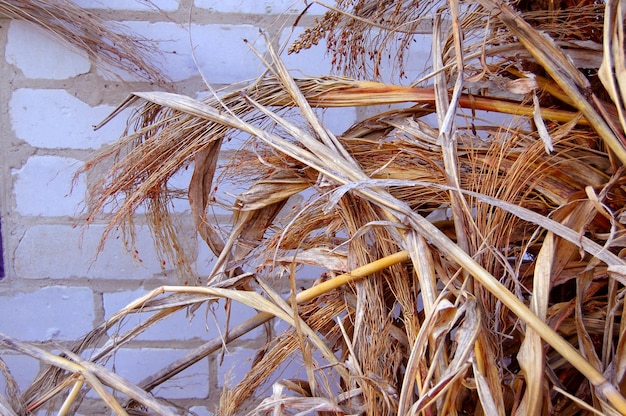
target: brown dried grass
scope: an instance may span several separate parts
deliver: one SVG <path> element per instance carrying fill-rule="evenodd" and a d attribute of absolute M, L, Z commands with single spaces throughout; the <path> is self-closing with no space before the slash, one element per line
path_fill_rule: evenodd
<path fill-rule="evenodd" d="M 175 313 L 223 298 L 255 307 L 260 314 L 155 373 L 135 387 L 147 391 L 254 328 L 278 316 L 290 327 L 265 345 L 244 380 L 225 389 L 218 413 L 235 415 L 275 373 L 287 360 L 301 360 L 307 378 L 275 381 L 272 394 L 261 401 L 253 414 L 294 414 L 299 411 L 324 414 L 549 414 L 626 413 L 624 394 L 624 327 L 621 320 L 626 272 L 624 257 L 624 160 L 624 53 L 621 2 L 589 5 L 573 15 L 564 1 L 560 9 L 524 14 L 499 1 L 483 0 L 462 7 L 452 0 L 441 11 L 450 24 L 434 23 L 433 85 L 427 88 L 407 87 L 336 77 L 294 79 L 271 49 L 266 73 L 253 83 L 200 101 L 169 93 L 135 93 L 119 109 L 142 102 L 133 130 L 86 165 L 86 171 L 109 161 L 108 175 L 91 190 L 88 222 L 109 202 L 125 196 L 108 229 L 132 224 L 135 209 L 146 203 L 159 246 L 188 279 L 193 276 L 177 241 L 165 203 L 170 196 L 167 180 L 182 167 L 194 166 L 188 196 L 197 230 L 219 260 L 205 287 L 161 287 L 125 308 L 75 345 L 60 362 L 42 376 L 24 396 L 25 405 L 33 411 L 80 379 L 98 391 L 102 380 L 117 385 L 74 355 L 106 339 L 106 331 L 127 314 L 153 312 L 152 319 L 100 347 L 91 362 L 100 363 L 147 328 Z M 341 65 L 358 73 L 364 50 L 383 47 L 395 35 L 410 40 L 414 24 L 429 10 L 428 2 L 381 3 L 341 1 L 309 36 L 328 36 Z M 230 232 L 223 236 L 209 220 L 222 142 L 236 131 L 251 138 L 219 176 L 246 183 L 248 189 L 235 198 Z M 412 101 L 413 107 L 377 114 L 336 137 L 323 126 L 313 107 L 371 105 Z M 604 54 L 598 69 L 606 92 L 567 58 L 564 45 L 584 37 L 592 43 L 576 43 L 578 48 L 595 50 L 599 37 L 590 23 L 604 18 Z M 303 276 L 298 266 L 312 264 L 326 270 L 309 289 L 299 291 Z M 312 194 L 308 203 L 285 218 L 278 217 L 290 197 L 306 191 Z M 130 399 L 152 409 L 157 405 L 134 391 L 119 389 Z M 485 111 L 517 114 L 501 123 L 484 119 Z M 488 89 L 485 97 L 464 93 L 477 84 Z M 368 38 L 369 30 L 392 27 L 386 36 Z M 274 287 L 290 287 L 290 296 L 284 301 Z M 436 129 L 422 120 L 427 113 L 437 116 Z M 22 348 L 20 344 L 3 336 L 2 344 Z M 485 46 L 480 54 L 473 53 L 475 41 Z M 71 395 L 65 400 L 78 406 L 79 399 Z M 304 35 L 300 47 L 315 42 Z M 337 38 L 356 49 L 344 50 Z"/>
<path fill-rule="evenodd" d="M 169 88 L 167 77 L 163 75 L 161 71 L 151 64 L 158 56 L 158 50 L 152 41 L 133 33 L 123 26 L 106 21 L 95 13 L 85 10 L 69 0 L 0 0 L 0 16 L 12 19 L 27 21 L 43 29 L 46 33 L 83 52 L 104 71 L 113 74 L 120 69 L 134 75 L 141 80 L 153 83 L 162 88 Z"/>

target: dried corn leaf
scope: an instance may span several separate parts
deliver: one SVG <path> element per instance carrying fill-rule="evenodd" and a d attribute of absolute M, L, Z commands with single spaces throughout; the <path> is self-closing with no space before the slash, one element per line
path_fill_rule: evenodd
<path fill-rule="evenodd" d="M 539 335 L 533 329 L 527 329 L 523 342 L 518 353 L 517 358 L 525 378 L 526 389 L 521 402 L 516 412 L 517 415 L 532 414 L 543 414 L 543 410 L 546 406 L 545 393 L 545 359 L 543 343 Z M 550 289 L 552 278 L 553 260 L 555 256 L 555 246 L 553 234 L 549 232 L 544 240 L 535 265 L 531 306 L 532 312 L 536 314 L 539 319 L 546 320 Z"/>
<path fill-rule="evenodd" d="M 626 10 L 622 1 L 616 0 L 608 0 L 605 5 L 603 46 L 604 50 L 602 63 L 599 68 L 598 74 L 603 84 L 610 96 L 617 110 L 621 124 L 622 130 L 626 130 L 626 102 L 624 97 L 626 97 L 626 54 L 624 50 L 625 43 L 624 20 Z"/>

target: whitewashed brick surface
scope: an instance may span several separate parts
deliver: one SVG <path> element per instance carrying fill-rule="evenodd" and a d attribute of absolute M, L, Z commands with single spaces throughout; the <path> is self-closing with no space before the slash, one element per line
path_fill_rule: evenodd
<path fill-rule="evenodd" d="M 264 69 L 259 59 L 244 41 L 249 41 L 261 55 L 266 51 L 265 43 L 259 32 L 259 28 L 251 25 L 191 25 L 191 39 L 195 48 L 195 53 L 199 68 L 208 82 L 218 84 L 239 82 L 247 79 L 256 78 Z M 198 71 L 195 65 L 189 68 L 195 75 Z"/>
<path fill-rule="evenodd" d="M 114 369 L 117 374 L 134 383 L 139 382 L 164 367 L 175 361 L 190 351 L 182 349 L 139 348 L 141 349 L 122 349 L 117 352 L 112 360 L 106 366 Z M 208 377 L 208 359 L 203 359 L 153 390 L 154 394 L 175 399 L 180 398 L 203 398 L 208 396 L 209 388 L 207 381 Z"/>
<path fill-rule="evenodd" d="M 230 24 L 181 24 L 166 22 L 127 21 L 123 24 L 134 32 L 157 43 L 162 54 L 156 58 L 154 64 L 165 75 L 176 82 L 197 76 L 201 73 L 210 84 L 225 84 L 238 82 L 257 77 L 263 69 L 261 62 L 243 39 L 250 41 L 260 53 L 264 53 L 266 49 L 265 43 L 259 32 L 259 28 L 249 24 L 234 25 Z M 136 79 L 136 75 L 111 68 L 109 71 L 128 81 Z"/>
<path fill-rule="evenodd" d="M 15 182 L 14 189 L 17 211 L 21 214 L 27 216 L 66 216 L 73 217 L 78 213 L 85 195 L 85 188 L 84 181 L 80 177 L 73 185 L 73 178 L 76 171 L 82 164 L 80 160 L 56 156 L 31 156 L 21 169 L 14 171 Z"/>
<path fill-rule="evenodd" d="M 326 43 L 325 39 L 320 39 L 317 47 L 313 47 L 309 49 L 303 49 L 297 53 L 288 54 L 285 52 L 282 57 L 283 61 L 288 69 L 293 71 L 294 76 L 320 76 L 329 74 L 332 69 L 332 59 L 326 51 Z M 281 32 L 280 41 L 281 45 L 290 44 L 300 36 L 304 32 L 303 28 L 286 27 Z"/>
<path fill-rule="evenodd" d="M 174 174 L 168 181 L 168 188 L 174 191 L 175 190 L 179 191 L 182 195 L 186 195 L 186 191 L 190 182 L 193 172 L 193 163 Z M 171 209 L 171 212 L 179 213 L 185 213 L 189 215 L 191 211 L 188 199 L 185 197 L 173 198 L 170 205 Z"/>
<path fill-rule="evenodd" d="M 0 332 L 11 336 L 23 341 L 70 340 L 75 340 L 93 328 L 95 315 L 93 293 L 89 288 L 58 286 L 48 286 L 32 292 L 20 292 L 0 295 L 0 314 L 3 318 L 0 322 Z"/>
<path fill-rule="evenodd" d="M 82 277 L 97 279 L 131 279 L 138 280 L 150 278 L 161 271 L 160 262 L 156 255 L 152 238 L 147 227 L 138 227 L 136 244 L 137 248 L 136 259 L 133 253 L 128 251 L 119 235 L 114 235 L 106 243 L 102 252 L 96 257 L 97 251 L 105 226 L 97 224 L 85 229 L 70 225 L 54 224 L 31 226 L 20 240 L 15 253 L 15 266 L 18 277 L 26 279 L 74 279 Z"/>
<path fill-rule="evenodd" d="M 224 353 L 219 367 L 220 369 L 218 373 L 218 382 L 220 385 L 235 386 L 237 382 L 241 381 L 249 370 L 251 366 L 253 357 L 248 349 L 235 347 L 230 347 L 227 352 Z"/>
<path fill-rule="evenodd" d="M 13 92 L 9 104 L 9 108 L 13 130 L 18 138 L 35 147 L 49 149 L 95 149 L 118 138 L 124 130 L 126 123 L 124 115 L 128 116 L 131 112 L 127 111 L 122 116 L 113 120 L 100 129 L 94 132 L 94 126 L 99 123 L 114 110 L 115 106 L 103 105 L 92 107 L 74 96 L 70 92 L 60 89 L 40 89 L 22 88 Z"/>
<path fill-rule="evenodd" d="M 63 44 L 51 34 L 44 32 L 32 24 L 19 21 L 12 21 L 9 26 L 8 39 L 5 52 L 5 58 L 8 63 L 16 66 L 26 77 L 34 79 L 41 79 L 60 80 L 87 73 L 90 69 L 91 65 L 84 52 L 74 49 Z"/>
<path fill-rule="evenodd" d="M 303 8 L 303 2 L 298 0 L 231 0 L 227 1 L 221 0 L 195 0 L 195 7 L 206 9 L 212 12 L 219 13 L 265 14 L 278 14 L 282 13 L 299 14 Z M 325 9 L 317 4 L 309 8 L 308 13 L 313 14 L 323 14 Z"/>
<path fill-rule="evenodd" d="M 138 11 L 153 11 L 157 10 L 166 11 L 173 11 L 178 9 L 179 5 L 179 0 L 75 0 L 74 2 L 81 7 L 86 8 L 90 8 L 110 10 L 118 10 L 123 11 L 127 10 Z"/>
<path fill-rule="evenodd" d="M 211 411 L 205 406 L 194 406 L 189 409 L 194 415 L 201 416 L 214 416 L 214 413 Z M 214 409 L 214 406 L 210 407 Z"/>
<path fill-rule="evenodd" d="M 17 355 L 12 353 L 4 353 L 0 358 L 6 363 L 20 390 L 24 390 L 32 383 L 40 369 L 40 365 L 39 361 L 33 358 L 21 355 Z M 6 385 L 6 381 L 4 377 L 0 377 L 0 392 L 5 392 Z"/>
<path fill-rule="evenodd" d="M 209 308 L 205 304 L 192 313 L 189 309 L 185 309 L 178 311 L 147 330 L 136 338 L 139 340 L 147 341 L 170 340 L 192 340 L 197 339 L 208 340 L 220 337 L 227 325 L 227 313 L 224 300 L 211 304 Z M 106 320 L 133 301 L 145 295 L 150 291 L 136 290 L 116 293 L 104 293 L 103 299 Z M 258 313 L 252 308 L 231 303 L 232 312 L 228 318 L 228 327 L 232 328 L 251 318 Z M 119 324 L 108 331 L 112 334 L 121 334 L 130 330 L 148 318 L 152 313 L 130 314 Z M 260 329 L 240 337 L 241 341 L 254 339 L 260 335 Z"/>
<path fill-rule="evenodd" d="M 431 63 L 430 51 L 432 46 L 432 40 L 430 35 L 416 34 L 411 45 L 410 53 L 406 54 L 404 73 L 401 78 L 398 65 L 392 64 L 396 58 L 397 50 L 384 50 L 379 82 L 400 82 L 407 85 L 407 80 L 414 81 L 425 75 L 425 70 Z M 326 50 L 326 39 L 320 39 L 318 45 L 308 49 L 303 49 L 299 53 L 285 54 L 281 57 L 288 68 L 301 76 L 320 76 L 335 72 L 332 63 L 332 57 Z M 280 44 L 290 44 L 304 32 L 303 28 L 295 28 L 287 27 L 281 33 Z M 369 63 L 368 70 L 372 72 L 373 65 Z"/>

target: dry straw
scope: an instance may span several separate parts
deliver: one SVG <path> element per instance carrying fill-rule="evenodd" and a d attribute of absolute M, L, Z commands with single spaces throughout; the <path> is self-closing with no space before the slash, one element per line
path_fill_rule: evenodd
<path fill-rule="evenodd" d="M 356 79 L 336 76 L 293 78 L 273 48 L 263 57 L 268 70 L 255 81 L 199 100 L 166 92 L 134 92 L 118 109 L 140 105 L 128 134 L 93 158 L 83 170 L 106 166 L 107 175 L 90 189 L 88 223 L 111 201 L 121 201 L 106 233 L 122 225 L 131 237 L 136 208 L 145 203 L 158 248 L 190 282 L 198 281 L 186 257 L 166 204 L 175 195 L 167 182 L 179 169 L 194 167 L 188 193 L 192 216 L 199 234 L 219 260 L 203 286 L 164 286 L 133 302 L 57 357 L 3 335 L 2 345 L 52 365 L 22 396 L 10 395 L 0 405 L 34 411 L 57 400 L 65 413 L 77 410 L 90 387 L 118 414 L 141 414 L 140 408 L 164 414 L 174 411 L 145 393 L 275 317 L 287 323 L 288 329 L 262 347 L 248 374 L 237 385 L 225 386 L 218 414 L 240 414 L 247 405 L 252 414 L 370 414 L 374 415 L 451 414 L 626 414 L 623 310 L 626 279 L 624 211 L 625 113 L 623 2 L 589 3 L 520 2 L 513 6 L 500 1 L 456 2 L 338 1 L 318 24 L 306 31 L 290 50 L 296 52 L 326 38 L 336 66 Z M 133 386 L 101 367 L 120 348 L 163 319 L 222 299 L 254 307 L 259 315 L 235 327 Z M 421 82 L 393 85 L 377 78 L 386 54 L 402 68 L 416 30 L 426 18 L 433 21 L 433 68 Z M 336 135 L 324 126 L 315 108 L 369 106 L 406 102 L 403 108 L 381 112 Z M 216 202 L 214 188 L 224 177 L 246 188 L 232 203 L 232 223 L 228 233 L 216 227 L 208 213 Z M 222 170 L 217 167 L 223 140 L 244 134 L 250 139 Z M 140 325 L 109 339 L 106 332 L 135 312 L 151 316 Z M 303 363 L 304 379 L 276 379 L 279 368 L 293 359 Z M 285 217 L 281 214 L 291 197 L 305 193 L 310 200 Z M 300 265 L 314 265 L 325 270 L 322 276 L 309 276 Z M 97 345 L 96 351 L 88 362 L 78 354 Z M 302 278 L 315 279 L 313 286 L 301 291 Z M 272 383 L 271 395 L 259 396 L 266 383 Z M 290 295 L 285 300 L 276 289 L 288 286 Z M 431 113 L 436 121 L 428 124 L 423 117 Z M 102 385 L 120 393 L 113 398 Z"/>
<path fill-rule="evenodd" d="M 0 0 L 0 17 L 26 21 L 39 27 L 47 33 L 85 53 L 94 61 L 98 63 L 100 68 L 107 73 L 113 73 L 120 69 L 139 78 L 166 88 L 168 84 L 167 77 L 152 65 L 147 63 L 157 58 L 158 50 L 152 41 L 132 33 L 122 25 L 116 25 L 107 21 L 93 12 L 85 10 L 69 0 Z"/>

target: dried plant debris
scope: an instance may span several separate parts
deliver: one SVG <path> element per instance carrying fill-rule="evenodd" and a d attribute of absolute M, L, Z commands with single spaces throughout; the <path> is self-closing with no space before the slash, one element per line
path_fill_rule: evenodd
<path fill-rule="evenodd" d="M 158 56 L 158 50 L 154 42 L 130 31 L 125 27 L 106 21 L 94 13 L 77 6 L 72 0 L 0 0 L 0 15 L 11 19 L 22 20 L 35 24 L 60 40 L 87 54 L 103 71 L 112 73 L 113 68 L 121 69 L 136 76 L 140 80 L 151 82 L 162 88 L 168 88 L 169 79 L 152 63 Z"/>
<path fill-rule="evenodd" d="M 131 236 L 137 208 L 144 204 L 162 254 L 176 263 L 189 283 L 198 279 L 181 249 L 167 202 L 176 195 L 168 188 L 169 179 L 182 169 L 194 169 L 187 193 L 197 233 L 218 258 L 214 270 L 197 286 L 164 286 L 135 301 L 54 359 L 3 336 L 2 345 L 53 364 L 21 398 L 31 412 L 55 400 L 80 409 L 80 394 L 56 398 L 86 382 L 112 409 L 145 407 L 156 411 L 158 404 L 99 369 L 124 344 L 171 315 L 225 300 L 253 307 L 259 314 L 235 327 L 223 328 L 222 336 L 206 343 L 137 384 L 139 391 L 149 392 L 178 373 L 276 317 L 284 322 L 282 334 L 271 334 L 241 381 L 224 387 L 217 414 L 301 414 L 436 415 L 459 414 L 626 414 L 623 311 L 626 274 L 624 135 L 620 83 L 623 44 L 620 3 L 582 4 L 578 14 L 567 1 L 538 8 L 489 0 L 460 4 L 453 0 L 446 3 L 418 2 L 339 1 L 322 25 L 312 29 L 300 48 L 322 36 L 351 43 L 340 64 L 363 77 L 360 48 L 385 47 L 385 31 L 409 40 L 414 20 L 433 17 L 434 61 L 431 85 L 396 85 L 337 76 L 294 78 L 270 47 L 266 73 L 254 81 L 196 99 L 164 92 L 134 93 L 119 108 L 140 104 L 126 135 L 94 157 L 83 171 L 106 167 L 100 182 L 94 183 L 88 201 L 88 222 L 98 219 L 105 205 L 118 201 L 108 231 L 122 226 Z M 366 106 L 405 103 L 404 107 L 376 114 L 339 134 L 324 126 L 318 108 Z M 106 331 L 135 312 L 151 314 L 142 324 L 110 338 Z M 592 50 L 602 43 L 603 59 L 571 60 L 571 46 Z M 232 213 L 230 227 L 219 226 L 210 212 L 227 207 Z M 606 20 L 612 40 L 601 42 L 590 23 Z M 127 401 L 111 401 L 99 385 L 115 388 Z M 225 180 L 243 189 L 231 197 L 219 192 Z M 303 369 L 298 375 L 280 373 L 292 361 Z M 77 356 L 88 348 L 98 348 L 88 361 Z M 237 151 L 223 146 L 230 140 L 242 140 Z M 599 70 L 601 83 L 592 79 Z"/>

